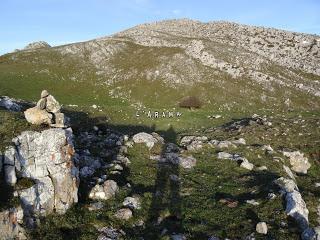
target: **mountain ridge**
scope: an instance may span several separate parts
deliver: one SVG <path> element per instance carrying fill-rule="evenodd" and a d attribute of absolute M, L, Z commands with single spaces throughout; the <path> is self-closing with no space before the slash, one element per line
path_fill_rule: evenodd
<path fill-rule="evenodd" d="M 47 48 L 30 49 L 4 55 L 0 57 L 0 67 L 5 68 L 5 64 L 10 67 L 23 64 L 30 65 L 29 74 L 53 77 L 57 81 L 62 79 L 75 82 L 90 82 L 94 85 L 107 88 L 110 96 L 131 102 L 147 104 L 156 100 L 172 106 L 182 97 L 186 95 L 198 94 L 207 103 L 215 102 L 218 106 L 236 104 L 239 98 L 243 98 L 238 105 L 251 104 L 262 106 L 267 105 L 282 108 L 294 107 L 305 109 L 315 109 L 319 107 L 320 85 L 320 37 L 316 35 L 303 34 L 270 28 L 250 26 L 222 21 L 203 23 L 199 21 L 181 19 L 179 20 L 168 20 L 144 24 L 104 37 L 82 42 Z M 138 86 L 142 88 L 151 83 L 147 98 L 142 94 Z M 159 96 L 159 88 L 163 94 L 167 92 L 166 98 Z M 9 75 L 20 74 L 12 70 Z"/>

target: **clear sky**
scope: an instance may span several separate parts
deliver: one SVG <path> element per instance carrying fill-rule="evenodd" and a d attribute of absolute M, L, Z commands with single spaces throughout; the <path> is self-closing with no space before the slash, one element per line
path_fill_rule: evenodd
<path fill-rule="evenodd" d="M 156 21 L 164 19 L 183 18 L 189 18 L 199 20 L 204 22 L 216 20 L 226 20 L 246 24 L 273 27 L 301 32 L 320 34 L 320 0 L 200 0 L 0 0 L 0 55 L 18 48 L 22 48 L 30 42 L 42 40 L 46 41 L 51 45 L 58 45 L 66 43 L 88 40 L 98 37 L 109 35 L 141 23 Z"/>

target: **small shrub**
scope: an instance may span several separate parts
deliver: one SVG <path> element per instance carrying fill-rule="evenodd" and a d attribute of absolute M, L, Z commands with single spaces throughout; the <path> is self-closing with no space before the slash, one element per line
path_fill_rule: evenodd
<path fill-rule="evenodd" d="M 179 102 L 179 107 L 183 108 L 187 108 L 191 109 L 193 108 L 197 108 L 197 109 L 202 107 L 202 103 L 198 97 L 193 96 L 189 96 L 184 98 Z"/>

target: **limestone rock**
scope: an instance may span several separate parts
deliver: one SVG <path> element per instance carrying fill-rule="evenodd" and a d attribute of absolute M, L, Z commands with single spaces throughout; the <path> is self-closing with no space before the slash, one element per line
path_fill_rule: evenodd
<path fill-rule="evenodd" d="M 129 220 L 132 216 L 132 211 L 128 208 L 123 208 L 119 210 L 115 213 L 115 215 L 114 216 L 119 219 L 124 220 Z"/>
<path fill-rule="evenodd" d="M 127 207 L 133 210 L 136 209 L 140 209 L 141 207 L 141 205 L 139 197 L 135 196 L 133 197 L 126 197 L 123 202 L 123 206 L 126 207 Z"/>
<path fill-rule="evenodd" d="M 25 230 L 22 228 L 21 224 L 23 221 L 23 211 L 20 207 L 18 208 L 12 208 L 8 210 L 4 210 L 0 212 L 0 239 L 4 239 L 6 240 L 13 239 L 17 239 L 22 240 L 27 239 Z"/>
<path fill-rule="evenodd" d="M 220 159 L 233 159 L 233 155 L 229 153 L 225 152 L 219 152 L 217 158 Z"/>
<path fill-rule="evenodd" d="M 46 102 L 47 102 L 46 98 L 42 98 L 37 102 L 36 107 L 41 110 L 45 110 L 46 108 Z"/>
<path fill-rule="evenodd" d="M 41 98 L 47 98 L 45 97 L 49 96 L 49 92 L 46 90 L 42 90 L 41 94 Z"/>
<path fill-rule="evenodd" d="M 151 149 L 154 145 L 155 144 L 159 142 L 159 139 L 158 139 L 152 135 L 144 132 L 142 132 L 134 135 L 133 138 L 132 137 L 134 143 L 145 143 L 148 148 Z"/>
<path fill-rule="evenodd" d="M 27 45 L 24 49 L 25 50 L 30 50 L 42 48 L 49 48 L 51 47 L 47 42 L 43 41 L 39 41 L 37 42 L 33 42 Z"/>
<path fill-rule="evenodd" d="M 246 159 L 245 159 L 241 162 L 240 167 L 244 168 L 248 170 L 252 170 L 254 167 L 255 166 Z"/>
<path fill-rule="evenodd" d="M 307 228 L 309 223 L 308 216 L 309 212 L 306 206 L 306 204 L 302 198 L 301 194 L 297 191 L 295 190 L 292 192 L 287 193 L 285 197 L 286 201 L 286 214 L 294 218 L 297 222 L 302 230 L 306 229 Z"/>
<path fill-rule="evenodd" d="M 233 140 L 232 142 L 233 144 L 238 145 L 246 145 L 246 142 L 244 138 L 240 138 L 236 140 Z"/>
<path fill-rule="evenodd" d="M 180 156 L 179 159 L 179 164 L 182 168 L 186 169 L 190 169 L 194 167 L 196 164 L 197 160 L 193 156 L 189 156 L 183 157 L 185 156 Z"/>
<path fill-rule="evenodd" d="M 59 103 L 52 95 L 48 95 L 46 98 L 46 110 L 47 112 L 56 113 L 60 112 L 61 108 L 60 104 Z"/>
<path fill-rule="evenodd" d="M 17 111 L 15 112 L 21 111 L 21 107 L 18 102 L 14 99 L 10 98 L 6 96 L 2 96 L 4 97 L 0 97 L 0 107 L 4 107 L 6 109 L 10 111 Z"/>
<path fill-rule="evenodd" d="M 292 170 L 298 173 L 305 174 L 307 174 L 308 169 L 312 166 L 311 165 L 308 160 L 308 158 L 304 157 L 304 154 L 298 151 L 290 152 L 283 151 L 283 155 L 289 158 L 290 163 L 292 167 Z"/>
<path fill-rule="evenodd" d="M 74 203 L 78 201 L 78 169 L 74 166 L 72 157 L 74 153 L 72 138 L 72 133 L 71 129 L 49 129 L 41 132 L 27 131 L 23 132 L 17 137 L 13 139 L 15 147 L 6 151 L 4 156 L 5 160 L 5 175 L 8 176 L 6 179 L 8 183 L 14 185 L 16 180 L 12 181 L 13 177 L 9 178 L 10 174 L 25 178 L 29 178 L 34 180 L 35 184 L 27 189 L 22 189 L 17 191 L 19 197 L 26 217 L 32 220 L 35 216 L 45 216 L 54 210 L 58 213 L 63 214 Z"/>
<path fill-rule="evenodd" d="M 287 179 L 282 177 L 278 179 L 275 182 L 281 189 L 283 191 L 286 203 L 286 211 L 287 215 L 288 215 L 295 219 L 302 231 L 308 228 L 309 223 L 308 216 L 309 212 L 296 184 L 293 179 Z"/>
<path fill-rule="evenodd" d="M 36 107 L 34 107 L 26 110 L 24 113 L 26 119 L 29 123 L 37 125 L 45 124 L 50 125 L 52 122 L 52 115 L 46 111 L 44 110 L 42 110 Z"/>
<path fill-rule="evenodd" d="M 256 226 L 256 230 L 258 233 L 266 235 L 268 231 L 268 228 L 266 223 L 264 222 L 259 222 Z"/>
<path fill-rule="evenodd" d="M 118 191 L 118 187 L 117 183 L 113 180 L 106 180 L 103 185 L 98 185 L 100 184 L 95 185 L 93 189 L 91 191 L 89 195 L 89 196 L 91 199 L 100 200 L 107 200 L 115 196 L 116 192 Z"/>

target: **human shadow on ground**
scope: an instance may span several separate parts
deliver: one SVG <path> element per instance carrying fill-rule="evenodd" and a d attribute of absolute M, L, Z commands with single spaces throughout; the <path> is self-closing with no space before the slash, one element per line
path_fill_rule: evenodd
<path fill-rule="evenodd" d="M 130 165 L 124 166 L 121 174 L 117 175 L 108 176 L 108 178 L 116 181 L 121 188 L 126 188 L 129 184 L 131 189 L 128 189 L 128 196 L 132 196 L 139 193 L 140 197 L 146 193 L 152 193 L 151 202 L 147 215 L 144 221 L 144 226 L 124 227 L 125 232 L 132 237 L 139 237 L 143 236 L 146 239 L 160 239 L 163 234 L 183 233 L 181 206 L 180 183 L 180 171 L 179 164 L 174 164 L 168 161 L 159 161 L 155 162 L 156 168 L 156 172 L 155 179 L 150 178 L 150 181 L 154 181 L 153 186 L 140 184 L 136 184 L 130 180 Z M 71 125 L 75 135 L 79 135 L 81 132 L 90 131 L 92 132 L 93 126 L 98 127 L 99 131 L 102 136 L 109 135 L 113 133 L 120 135 L 127 135 L 131 136 L 137 133 L 142 132 L 152 133 L 156 130 L 156 126 L 110 124 L 106 117 L 98 117 L 90 118 L 86 113 L 64 110 L 67 116 L 72 120 Z M 90 202 L 89 195 L 93 185 L 87 184 L 106 174 L 104 170 L 102 171 L 97 171 L 93 176 L 81 181 L 79 191 L 80 203 L 84 204 Z M 170 143 L 177 144 L 178 133 L 171 126 L 167 131 L 155 131 L 165 139 L 165 144 L 162 145 L 160 152 L 160 159 L 166 159 L 168 152 L 168 139 Z M 110 163 L 121 151 L 121 147 L 114 147 L 111 151 L 112 153 L 104 159 L 105 163 Z"/>

